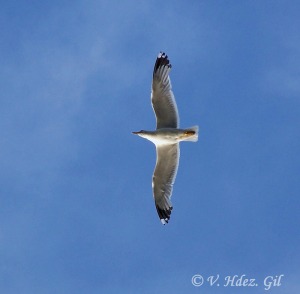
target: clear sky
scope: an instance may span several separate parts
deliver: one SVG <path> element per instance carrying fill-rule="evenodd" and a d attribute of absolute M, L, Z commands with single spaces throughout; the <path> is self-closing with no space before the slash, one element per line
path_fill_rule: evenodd
<path fill-rule="evenodd" d="M 300 212 L 300 153 L 300 1 L 204 1 L 198 0 L 178 1 L 82 1 L 20 1 L 2 1 L 0 13 L 0 141 L 0 293 L 8 294 L 185 293 L 300 293 Z M 131 131 L 155 129 L 155 119 L 150 102 L 152 71 L 158 51 L 166 51 L 172 63 L 171 80 L 178 107 L 182 127 L 200 125 L 200 134 L 198 143 L 181 143 L 181 159 L 172 199 L 174 207 L 169 225 L 162 226 L 157 215 L 152 196 L 151 180 L 155 162 L 155 149 L 152 143 L 132 135 Z M 243 275 L 247 278 L 256 278 L 257 287 L 224 286 L 226 276 Z M 280 285 L 265 291 L 263 282 L 266 277 L 284 275 Z M 193 286 L 191 280 L 196 273 L 203 276 L 204 284 L 200 287 Z M 207 278 L 218 274 L 220 286 L 210 286 Z"/>

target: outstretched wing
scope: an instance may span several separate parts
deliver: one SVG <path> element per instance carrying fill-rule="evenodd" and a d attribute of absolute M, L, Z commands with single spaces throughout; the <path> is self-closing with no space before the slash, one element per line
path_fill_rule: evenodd
<path fill-rule="evenodd" d="M 176 176 L 179 163 L 180 151 L 179 144 L 173 144 L 171 145 L 161 145 L 156 147 L 157 157 L 155 169 L 154 171 L 152 185 L 156 208 L 159 216 L 163 224 L 167 223 L 169 221 L 172 208 L 173 208 L 170 200 L 172 193 L 173 186 Z"/>
<path fill-rule="evenodd" d="M 157 125 L 156 126 L 157 129 L 162 128 L 179 128 L 179 118 L 178 111 L 174 95 L 172 91 L 171 82 L 169 77 L 169 73 L 171 69 L 171 65 L 168 58 L 166 54 L 161 52 L 158 56 L 154 67 L 151 98 L 153 110 L 155 111 Z"/>

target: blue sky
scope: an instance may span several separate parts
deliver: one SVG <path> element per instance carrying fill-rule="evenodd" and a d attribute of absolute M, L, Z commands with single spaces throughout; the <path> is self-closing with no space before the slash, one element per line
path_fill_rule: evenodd
<path fill-rule="evenodd" d="M 2 2 L 0 16 L 1 31 L 0 62 L 0 123 L 1 141 L 0 164 L 0 292 L 5 294 L 96 293 L 240 293 L 299 293 L 300 238 L 299 233 L 300 115 L 300 58 L 299 15 L 300 5 L 298 1 L 95 1 L 21 1 Z M 151 76 L 156 56 L 161 49 L 168 54 L 172 64 L 171 79 L 179 110 L 182 127 L 200 125 L 200 134 L 198 143 L 181 143 L 181 160 L 172 198 L 174 209 L 168 226 L 161 226 L 152 198 L 151 182 L 155 161 L 155 148 L 151 143 L 132 135 L 131 131 L 155 128 L 155 120 L 150 101 Z M 257 280 L 258 287 L 223 287 L 225 276 L 244 275 Z M 212 275 L 220 275 L 221 287 L 211 286 L 206 281 L 202 287 L 193 287 L 191 277 L 199 273 L 206 279 Z M 284 274 L 282 285 L 266 292 L 263 285 L 264 277 Z"/>

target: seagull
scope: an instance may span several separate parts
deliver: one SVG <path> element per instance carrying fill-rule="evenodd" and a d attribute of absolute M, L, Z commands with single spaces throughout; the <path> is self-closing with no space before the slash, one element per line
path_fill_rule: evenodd
<path fill-rule="evenodd" d="M 133 133 L 154 143 L 156 147 L 156 164 L 152 181 L 153 195 L 157 212 L 162 224 L 165 225 L 169 221 L 172 208 L 171 197 L 174 183 L 178 169 L 180 153 L 179 144 L 180 141 L 189 141 L 196 142 L 198 139 L 198 126 L 194 126 L 186 129 L 179 129 L 179 115 L 174 95 L 172 91 L 171 83 L 169 73 L 171 69 L 171 65 L 167 55 L 163 52 L 159 52 L 154 66 L 151 97 L 152 105 L 156 118 L 156 131 L 149 131 L 141 130 Z"/>

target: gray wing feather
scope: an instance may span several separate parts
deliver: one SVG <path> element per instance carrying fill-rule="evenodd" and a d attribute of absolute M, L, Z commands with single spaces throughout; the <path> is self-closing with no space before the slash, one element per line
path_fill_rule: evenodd
<path fill-rule="evenodd" d="M 170 200 L 172 193 L 173 186 L 176 176 L 179 163 L 180 152 L 179 148 L 179 144 L 174 144 L 170 145 L 161 145 L 156 147 L 157 157 L 156 164 L 153 176 L 153 182 L 152 182 L 154 198 L 158 214 L 161 220 L 168 222 L 169 221 L 172 208 L 172 205 Z"/>
<path fill-rule="evenodd" d="M 156 116 L 156 120 L 157 124 L 156 128 L 179 128 L 179 118 L 178 111 L 174 95 L 172 91 L 171 80 L 170 82 L 169 74 L 171 67 L 168 57 L 165 53 L 160 53 L 157 58 L 154 68 L 153 74 L 152 91 L 151 96 L 152 106 Z"/>

